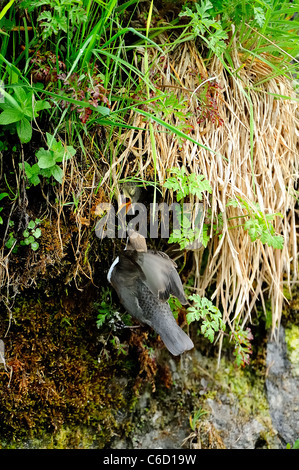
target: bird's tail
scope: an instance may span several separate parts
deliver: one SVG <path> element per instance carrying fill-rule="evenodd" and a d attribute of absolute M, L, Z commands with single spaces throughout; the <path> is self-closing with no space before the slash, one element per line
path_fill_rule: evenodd
<path fill-rule="evenodd" d="M 160 336 L 163 342 L 169 351 L 175 356 L 179 355 L 186 351 L 190 350 L 195 346 L 190 338 L 175 322 L 171 329 L 163 329 L 163 331 L 159 331 Z"/>

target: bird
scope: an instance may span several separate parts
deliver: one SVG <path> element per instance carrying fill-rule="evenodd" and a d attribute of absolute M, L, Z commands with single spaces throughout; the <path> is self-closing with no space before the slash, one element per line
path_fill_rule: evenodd
<path fill-rule="evenodd" d="M 170 295 L 176 296 L 183 306 L 188 304 L 179 275 L 176 269 L 176 265 L 164 252 L 147 250 L 145 237 L 133 230 L 128 230 L 128 237 L 126 247 L 113 262 L 108 272 L 107 278 L 115 290 L 121 302 L 130 315 L 143 324 L 147 325 L 159 334 L 163 342 L 172 355 L 177 356 L 193 348 L 194 344 L 188 335 L 178 325 L 173 315 L 168 302 Z"/>
<path fill-rule="evenodd" d="M 122 185 L 122 189 L 120 195 L 119 204 L 119 208 L 118 212 L 120 212 L 122 208 L 126 207 L 125 208 L 125 212 L 128 213 L 130 210 L 133 215 L 135 214 L 135 204 L 139 202 L 144 191 L 144 189 L 139 186 L 133 181 L 127 181 Z M 124 201 L 128 200 L 128 202 Z"/>

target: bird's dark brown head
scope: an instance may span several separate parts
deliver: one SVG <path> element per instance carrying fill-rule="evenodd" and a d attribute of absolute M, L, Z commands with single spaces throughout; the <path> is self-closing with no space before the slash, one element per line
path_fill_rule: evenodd
<path fill-rule="evenodd" d="M 127 250 L 135 250 L 139 252 L 145 252 L 147 251 L 147 247 L 145 238 L 140 234 L 133 230 L 129 230 L 128 233 L 128 237 Z"/>

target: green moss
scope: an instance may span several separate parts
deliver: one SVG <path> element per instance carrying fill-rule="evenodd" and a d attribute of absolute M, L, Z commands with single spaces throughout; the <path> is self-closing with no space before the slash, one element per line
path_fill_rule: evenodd
<path fill-rule="evenodd" d="M 118 415 L 131 408 L 135 398 L 132 391 L 136 374 L 127 371 L 127 361 L 107 346 L 105 358 L 98 362 L 103 343 L 99 343 L 99 331 L 96 327 L 96 314 L 92 308 L 94 298 L 87 302 L 89 291 L 85 292 L 84 298 L 75 290 L 66 295 L 63 285 L 61 291 L 49 292 L 32 291 L 32 298 L 27 294 L 18 300 L 12 313 L 12 320 L 8 335 L 5 339 L 5 351 L 7 371 L 0 374 L 0 418 L 1 422 L 0 437 L 3 447 L 23 447 L 27 445 L 42 447 L 91 447 L 95 441 L 98 448 L 104 447 L 111 440 L 112 436 L 127 434 L 131 426 L 130 415 L 120 420 Z M 0 319 L 0 337 L 3 337 L 8 325 L 9 317 L 4 315 Z"/>
<path fill-rule="evenodd" d="M 299 376 L 299 326 L 293 324 L 285 328 L 285 336 L 287 348 L 287 352 L 288 358 L 292 365 L 294 374 Z"/>
<path fill-rule="evenodd" d="M 269 408 L 264 388 L 264 384 L 260 376 L 255 381 L 255 375 L 252 370 L 236 368 L 229 362 L 225 358 L 221 359 L 220 367 L 217 372 L 215 378 L 224 389 L 226 392 L 231 393 L 238 398 L 238 402 L 241 409 L 247 414 L 251 414 L 259 416 L 262 418 L 269 415 Z"/>

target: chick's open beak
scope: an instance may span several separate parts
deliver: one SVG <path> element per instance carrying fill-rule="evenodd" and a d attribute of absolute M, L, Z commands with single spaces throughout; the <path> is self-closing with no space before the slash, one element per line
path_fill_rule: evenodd
<path fill-rule="evenodd" d="M 130 210 L 132 207 L 132 203 L 130 199 L 128 202 L 125 202 L 121 203 L 117 212 L 117 215 L 121 212 L 124 207 L 125 209 L 125 214 L 127 214 Z"/>

